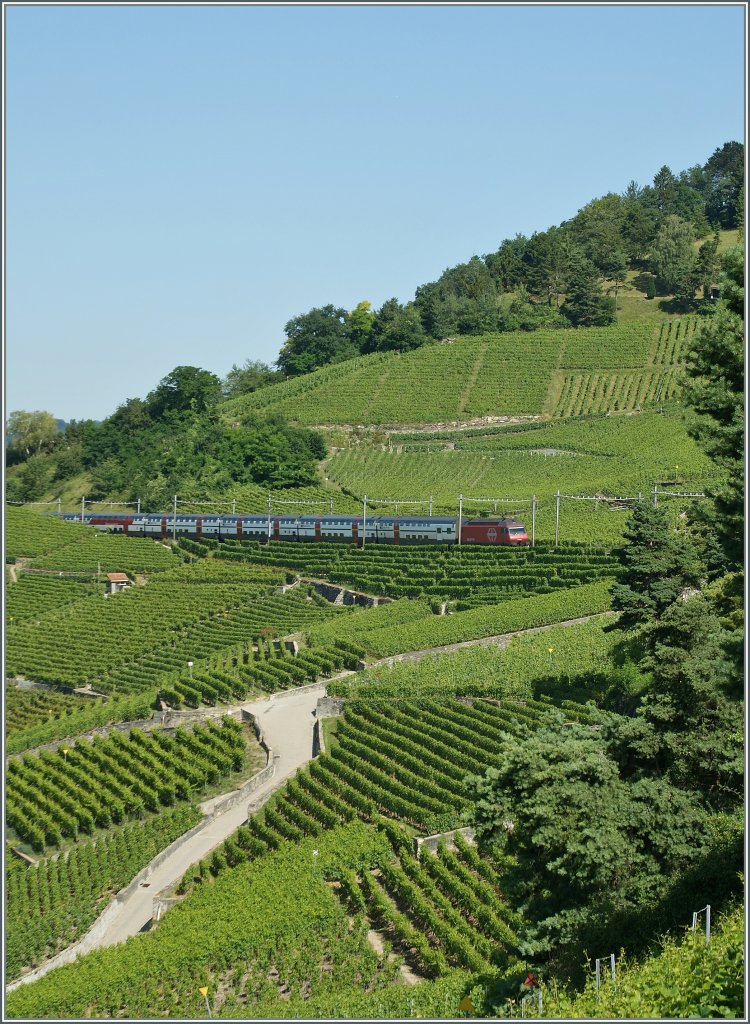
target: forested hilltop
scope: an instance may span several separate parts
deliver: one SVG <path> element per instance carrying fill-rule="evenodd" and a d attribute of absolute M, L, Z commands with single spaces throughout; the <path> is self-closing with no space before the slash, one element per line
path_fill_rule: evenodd
<path fill-rule="evenodd" d="M 350 312 L 329 302 L 291 319 L 285 326 L 286 338 L 277 365 L 286 377 L 308 373 L 321 366 L 370 352 L 408 351 L 433 341 L 458 336 L 522 330 L 608 325 L 623 317 L 648 315 L 646 299 L 665 312 L 686 312 L 693 307 L 696 296 L 707 300 L 716 281 L 721 231 L 736 230 L 744 218 L 744 146 L 732 141 L 717 149 L 706 162 L 676 174 L 665 165 L 655 174 L 652 185 L 641 186 L 632 180 L 622 194 L 612 192 L 585 205 L 574 217 L 544 231 L 504 240 L 496 251 L 447 269 L 438 280 L 418 286 L 414 300 L 405 304 L 389 298 L 376 312 L 366 300 Z"/>

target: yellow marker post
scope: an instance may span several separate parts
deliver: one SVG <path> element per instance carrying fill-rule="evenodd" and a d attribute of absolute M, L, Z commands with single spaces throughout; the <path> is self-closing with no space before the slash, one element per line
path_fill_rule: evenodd
<path fill-rule="evenodd" d="M 67 761 L 67 753 L 69 752 L 69 748 L 63 746 L 62 750 L 64 757 L 65 761 Z"/>
<path fill-rule="evenodd" d="M 212 1017 L 211 1010 L 208 998 L 208 986 L 204 987 L 200 987 L 198 991 L 204 996 L 206 1004 L 208 1015 L 210 1019 Z"/>
<path fill-rule="evenodd" d="M 475 1008 L 471 999 L 468 995 L 463 998 L 459 1004 L 458 1009 L 463 1012 L 473 1012 Z"/>

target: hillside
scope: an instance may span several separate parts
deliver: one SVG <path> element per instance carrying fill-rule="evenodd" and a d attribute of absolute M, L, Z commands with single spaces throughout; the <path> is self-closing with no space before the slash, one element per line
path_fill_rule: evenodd
<path fill-rule="evenodd" d="M 435 511 L 507 514 L 535 522 L 534 546 L 349 544 L 196 536 L 156 541 L 104 534 L 15 507 L 7 512 L 6 857 L 8 1008 L 10 1018 L 392 1019 L 527 1016 L 528 971 L 544 981 L 545 1017 L 740 1014 L 743 994 L 738 901 L 742 888 L 742 569 L 734 526 L 741 514 L 741 309 L 737 259 L 733 287 L 712 318 L 469 337 L 403 354 L 366 355 L 227 403 L 153 419 L 145 435 L 122 415 L 103 438 L 137 464 L 147 441 L 171 444 L 170 458 L 214 448 L 205 476 L 165 477 L 150 498 L 159 503 L 185 480 L 179 510 L 360 512 Z M 709 387 L 683 406 L 682 369 L 691 345 L 731 399 L 734 418 L 717 459 L 714 437 L 695 418 L 698 399 L 711 408 Z M 144 887 L 149 930 L 111 946 L 86 932 Z M 197 829 L 211 841 L 164 877 L 150 871 Z M 620 989 L 592 992 L 593 957 L 617 954 Z M 683 935 L 692 915 L 708 905 L 718 926 L 711 945 Z M 215 471 L 230 462 L 244 469 L 266 459 L 265 484 Z M 101 573 L 126 571 L 134 586 L 105 597 Z M 54 958 L 88 934 L 94 950 L 63 967 Z M 273 475 L 296 445 L 303 453 L 305 475 Z M 218 832 L 216 800 L 237 808 L 231 831 Z M 291 777 L 282 766 L 299 724 L 302 751 Z M 284 727 L 273 739 L 265 711 L 272 696 Z M 266 422 L 255 414 L 286 415 L 301 427 Z M 330 448 L 305 425 L 325 426 Z M 243 418 L 254 445 L 242 448 Z"/>
<path fill-rule="evenodd" d="M 598 411 L 623 411 L 672 399 L 678 391 L 679 369 L 683 364 L 697 323 L 695 316 L 654 322 L 638 321 L 607 327 L 494 334 L 457 338 L 448 343 L 435 343 L 407 353 L 377 353 L 348 360 L 226 402 L 221 409 L 233 421 L 253 412 L 278 413 L 304 425 L 357 424 L 388 426 L 476 420 L 512 416 L 560 417 Z"/>

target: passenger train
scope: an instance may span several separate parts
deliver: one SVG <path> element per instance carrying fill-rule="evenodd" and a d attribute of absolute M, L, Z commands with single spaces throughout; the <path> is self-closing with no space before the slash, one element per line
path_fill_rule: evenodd
<path fill-rule="evenodd" d="M 511 546 L 530 544 L 526 526 L 515 518 L 464 518 L 431 516 L 367 516 L 323 515 L 302 516 L 288 515 L 215 515 L 156 513 L 111 513 L 91 512 L 83 514 L 83 522 L 103 531 L 164 540 L 178 537 L 267 541 L 348 541 L 356 544 L 369 543 L 403 544 L 442 543 L 482 544 Z M 81 513 L 49 513 L 69 522 L 81 522 Z"/>

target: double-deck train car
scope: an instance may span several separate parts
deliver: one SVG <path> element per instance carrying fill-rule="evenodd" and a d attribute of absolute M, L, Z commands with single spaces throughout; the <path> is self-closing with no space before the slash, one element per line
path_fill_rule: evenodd
<path fill-rule="evenodd" d="M 334 541 L 395 544 L 442 544 L 459 542 L 459 521 L 457 517 L 423 516 L 360 516 L 330 515 L 308 516 L 280 515 L 219 515 L 152 513 L 106 513 L 92 512 L 84 514 L 83 521 L 103 531 L 164 540 L 175 537 L 252 540 L 263 542 L 290 540 L 317 542 Z M 511 546 L 529 544 L 529 538 L 525 525 L 516 518 L 482 518 L 462 519 L 460 525 L 460 543 Z M 60 517 L 69 522 L 81 522 L 81 513 L 62 513 Z"/>

